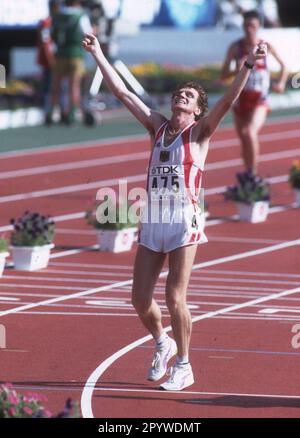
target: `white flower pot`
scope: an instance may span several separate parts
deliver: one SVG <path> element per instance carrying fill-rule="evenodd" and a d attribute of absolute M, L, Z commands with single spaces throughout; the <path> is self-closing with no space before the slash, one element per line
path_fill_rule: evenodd
<path fill-rule="evenodd" d="M 298 189 L 294 188 L 295 202 L 297 207 L 300 207 L 300 189 Z"/>
<path fill-rule="evenodd" d="M 12 255 L 14 263 L 14 268 L 20 270 L 32 271 L 42 269 L 47 267 L 49 261 L 50 255 L 50 251 L 54 246 L 54 244 L 47 244 L 47 245 L 28 247 L 22 246 L 24 247 L 13 246 L 11 247 Z"/>
<path fill-rule="evenodd" d="M 269 209 L 269 202 L 267 201 L 259 201 L 252 204 L 238 203 L 236 203 L 239 216 L 240 220 L 249 222 L 254 223 L 264 222 L 266 219 L 268 215 Z"/>
<path fill-rule="evenodd" d="M 6 257 L 10 254 L 7 252 L 0 252 L 0 277 L 2 276 L 4 269 L 5 265 L 5 261 Z"/>
<path fill-rule="evenodd" d="M 97 230 L 97 235 L 99 247 L 99 251 L 107 251 L 116 253 L 128 251 L 132 248 L 132 245 L 135 240 L 135 234 L 138 228 L 134 227 L 130 227 L 132 228 L 127 228 L 119 230 Z"/>

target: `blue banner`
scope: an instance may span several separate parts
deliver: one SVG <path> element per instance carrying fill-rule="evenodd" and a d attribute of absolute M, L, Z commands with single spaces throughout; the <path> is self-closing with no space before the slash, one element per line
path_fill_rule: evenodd
<path fill-rule="evenodd" d="M 217 4 L 217 0 L 161 0 L 161 6 L 159 14 L 157 15 L 152 24 L 158 26 L 168 26 L 186 29 L 190 29 L 201 26 L 212 26 L 216 24 Z"/>

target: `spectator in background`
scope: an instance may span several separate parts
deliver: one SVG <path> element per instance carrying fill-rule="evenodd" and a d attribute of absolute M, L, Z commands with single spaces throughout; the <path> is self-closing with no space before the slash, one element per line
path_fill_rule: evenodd
<path fill-rule="evenodd" d="M 42 82 L 43 104 L 43 108 L 46 119 L 49 113 L 51 105 L 51 96 L 52 74 L 52 69 L 53 69 L 55 60 L 54 55 L 54 46 L 51 35 L 52 16 L 58 12 L 60 0 L 49 0 L 49 7 L 50 15 L 44 19 L 40 21 L 38 28 L 37 41 L 37 62 L 42 68 Z"/>
<path fill-rule="evenodd" d="M 235 29 L 242 29 L 243 25 L 243 14 L 248 11 L 256 8 L 257 4 L 257 0 L 220 0 L 219 5 L 219 10 L 220 18 L 219 22 L 226 30 Z"/>
<path fill-rule="evenodd" d="M 262 18 L 264 27 L 270 28 L 274 27 L 278 27 L 281 26 L 279 15 L 277 2 L 274 0 L 259 0 L 258 3 L 258 8 L 257 8 Z"/>
<path fill-rule="evenodd" d="M 243 25 L 243 14 L 248 11 L 256 9 L 259 13 L 261 17 L 262 21 L 262 25 L 265 27 L 276 27 L 280 26 L 280 22 L 278 10 L 278 6 L 276 0 L 220 0 L 219 5 L 219 13 L 220 17 L 219 24 L 226 29 L 241 29 Z"/>
<path fill-rule="evenodd" d="M 236 0 L 228 0 L 224 1 L 222 0 L 219 4 L 219 13 L 220 17 L 219 24 L 224 28 L 227 30 L 232 29 L 239 29 L 242 27 L 243 19 L 240 8 L 237 4 Z"/>
<path fill-rule="evenodd" d="M 52 117 L 53 109 L 59 104 L 60 89 L 64 80 L 68 81 L 69 98 L 67 110 L 62 116 L 63 121 L 69 124 L 74 122 L 76 110 L 81 108 L 81 80 L 84 73 L 84 52 L 80 45 L 82 39 L 85 34 L 93 32 L 89 18 L 83 9 L 79 0 L 65 0 L 65 6 L 53 17 L 51 33 L 54 42 L 56 46 L 55 61 L 53 72 L 52 103 L 47 118 L 48 123 L 52 124 Z"/>

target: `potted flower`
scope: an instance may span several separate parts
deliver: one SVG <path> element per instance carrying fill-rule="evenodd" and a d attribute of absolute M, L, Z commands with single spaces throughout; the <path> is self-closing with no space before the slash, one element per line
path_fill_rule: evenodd
<path fill-rule="evenodd" d="M 46 398 L 44 395 L 36 393 L 18 393 L 10 383 L 0 384 L 0 418 L 80 418 L 79 407 L 78 402 L 73 402 L 72 399 L 67 399 L 63 410 L 56 415 L 53 415 L 45 406 Z"/>
<path fill-rule="evenodd" d="M 225 200 L 232 200 L 236 202 L 238 212 L 240 220 L 255 223 L 262 222 L 266 220 L 269 211 L 270 197 L 270 192 L 268 183 L 260 177 L 255 175 L 251 172 L 246 172 L 242 173 L 238 173 L 237 176 L 238 183 L 234 186 L 228 187 L 225 193 Z"/>
<path fill-rule="evenodd" d="M 31 271 L 41 269 L 47 267 L 50 256 L 50 251 L 54 246 L 53 242 L 55 225 L 52 218 L 43 216 L 38 213 L 31 213 L 26 211 L 22 217 L 16 220 L 12 218 L 11 223 L 13 225 L 14 229 L 11 235 L 11 243 L 12 255 L 14 263 L 14 267 L 17 269 Z"/>
<path fill-rule="evenodd" d="M 293 189 L 295 194 L 295 198 L 297 207 L 300 207 L 300 162 L 297 160 L 292 163 L 292 167 L 290 168 L 289 177 L 289 181 Z"/>
<path fill-rule="evenodd" d="M 8 251 L 8 247 L 6 239 L 0 237 L 0 278 L 2 275 L 4 270 L 5 264 L 5 260 L 8 255 L 9 255 Z"/>
<path fill-rule="evenodd" d="M 131 250 L 133 243 L 136 239 L 137 223 L 136 217 L 130 211 L 130 207 L 125 203 L 117 205 L 116 203 L 106 201 L 106 203 L 95 205 L 85 214 L 89 225 L 91 225 L 97 230 L 97 239 L 100 251 L 107 251 L 117 253 Z"/>

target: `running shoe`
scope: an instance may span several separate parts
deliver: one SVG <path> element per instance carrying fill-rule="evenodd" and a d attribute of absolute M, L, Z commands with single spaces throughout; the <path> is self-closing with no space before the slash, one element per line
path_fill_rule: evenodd
<path fill-rule="evenodd" d="M 164 390 L 173 391 L 179 391 L 193 384 L 194 382 L 194 378 L 192 368 L 190 364 L 182 364 L 184 365 L 177 364 L 172 368 L 170 370 L 170 376 L 168 380 L 164 383 L 160 385 L 160 389 Z"/>
<path fill-rule="evenodd" d="M 148 375 L 148 380 L 152 381 L 156 381 L 162 378 L 166 374 L 168 361 L 177 353 L 177 348 L 176 343 L 173 339 L 168 337 L 167 345 L 160 349 L 155 352 L 153 360 Z"/>

